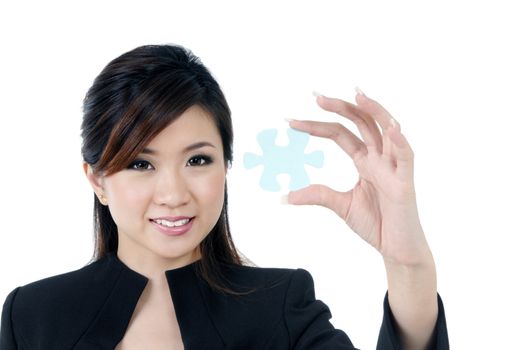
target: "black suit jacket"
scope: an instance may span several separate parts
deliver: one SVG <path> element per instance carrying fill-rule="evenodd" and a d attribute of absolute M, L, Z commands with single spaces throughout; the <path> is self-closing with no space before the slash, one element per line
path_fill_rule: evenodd
<path fill-rule="evenodd" d="M 165 272 L 186 350 L 249 349 L 355 349 L 352 343 L 344 332 L 334 328 L 329 321 L 331 314 L 327 306 L 321 301 L 315 299 L 313 279 L 307 270 L 294 269 L 264 268 L 226 265 L 223 270 L 231 286 L 239 291 L 257 287 L 257 291 L 245 296 L 225 295 L 210 288 L 196 273 L 197 262 L 180 268 Z M 132 270 L 119 260 L 115 254 L 111 254 L 78 270 L 44 279 L 13 290 L 4 302 L 0 335 L 0 350 L 24 349 L 31 350 L 50 350 L 73 349 L 77 350 L 114 349 L 124 335 L 139 298 L 148 281 L 145 277 Z M 384 316 L 380 331 L 377 349 L 390 350 L 401 349 L 386 295 L 384 301 Z M 438 294 L 439 312 L 432 349 L 448 349 L 448 339 L 442 302 Z"/>

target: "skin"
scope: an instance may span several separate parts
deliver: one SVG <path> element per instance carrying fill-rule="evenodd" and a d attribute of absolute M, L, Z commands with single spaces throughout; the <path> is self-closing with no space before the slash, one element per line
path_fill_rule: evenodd
<path fill-rule="evenodd" d="M 219 219 L 224 200 L 224 189 L 227 169 L 223 156 L 221 137 L 211 118 L 199 107 L 193 106 L 160 132 L 146 147 L 157 152 L 153 154 L 140 154 L 129 167 L 109 176 L 95 175 L 89 164 L 83 164 L 86 175 L 96 194 L 105 196 L 102 202 L 107 204 L 118 229 L 119 244 L 117 255 L 127 266 L 148 278 L 148 283 L 138 303 L 126 334 L 118 349 L 142 349 L 146 348 L 167 349 L 184 348 L 164 271 L 190 264 L 200 258 L 198 247 Z M 149 219 L 163 216 L 183 216 L 194 217 L 191 230 L 180 236 L 169 236 L 157 230 Z M 185 147 L 204 140 L 212 145 L 185 152 Z M 212 162 L 204 158 L 199 155 L 209 156 Z"/>
<path fill-rule="evenodd" d="M 291 127 L 315 136 L 331 139 L 339 145 L 350 157 L 358 171 L 359 179 L 353 188 L 346 192 L 338 192 L 324 185 L 317 184 L 289 193 L 287 197 L 288 203 L 298 205 L 321 205 L 335 212 L 357 234 L 380 253 L 384 261 L 388 283 L 388 300 L 402 339 L 403 349 L 425 349 L 432 336 L 438 313 L 436 271 L 433 257 L 419 219 L 414 182 L 414 154 L 399 125 L 381 105 L 358 90 L 355 104 L 334 98 L 318 96 L 316 101 L 322 109 L 339 114 L 355 123 L 361 135 L 361 139 L 339 123 L 292 120 L 288 123 Z"/>

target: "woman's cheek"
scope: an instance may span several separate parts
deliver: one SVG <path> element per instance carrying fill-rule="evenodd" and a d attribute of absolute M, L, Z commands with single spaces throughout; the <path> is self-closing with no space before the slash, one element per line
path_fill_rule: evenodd
<path fill-rule="evenodd" d="M 150 190 L 151 186 L 145 181 L 135 181 L 128 179 L 120 179 L 123 180 L 115 184 L 113 194 L 115 200 L 114 202 L 118 207 L 116 211 L 120 213 L 121 212 L 127 213 L 144 211 L 148 207 L 151 196 Z"/>
<path fill-rule="evenodd" d="M 137 203 L 143 203 L 147 204 L 152 196 L 152 192 L 147 184 L 133 184 L 123 189 L 125 193 L 125 200 L 131 201 L 135 201 Z"/>
<path fill-rule="evenodd" d="M 225 180 L 225 176 L 221 173 L 216 173 L 212 176 L 200 179 L 194 186 L 199 193 L 199 197 L 204 201 L 221 209 L 223 205 Z"/>

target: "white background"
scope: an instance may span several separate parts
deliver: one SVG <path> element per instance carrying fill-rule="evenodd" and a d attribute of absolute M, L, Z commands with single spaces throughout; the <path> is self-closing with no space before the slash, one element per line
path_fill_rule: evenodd
<path fill-rule="evenodd" d="M 381 256 L 354 234 L 335 214 L 322 207 L 299 207 L 279 205 L 280 193 L 263 192 L 258 185 L 261 168 L 249 170 L 243 167 L 244 152 L 261 152 L 255 134 L 268 127 L 281 130 L 277 143 L 287 143 L 285 118 L 343 121 L 341 117 L 318 109 L 311 90 L 353 101 L 355 85 L 380 102 L 397 118 L 415 153 L 415 171 L 420 217 L 437 264 L 439 292 L 444 300 L 452 349 L 514 349 L 524 342 L 527 285 L 525 255 L 527 176 L 525 168 L 527 101 L 526 13 L 520 1 L 446 1 L 435 3 L 421 1 L 265 1 L 251 2 L 147 1 L 26 2 L 0 6 L 1 179 L 0 296 L 2 300 L 16 286 L 84 266 L 92 253 L 92 192 L 81 169 L 80 141 L 81 103 L 94 78 L 111 59 L 142 44 L 176 43 L 186 46 L 202 59 L 221 85 L 232 110 L 235 135 L 235 160 L 228 176 L 231 223 L 234 239 L 239 249 L 260 267 L 303 267 L 314 275 L 317 297 L 329 305 L 335 327 L 343 329 L 360 349 L 374 349 L 382 315 L 382 300 L 387 287 Z M 323 169 L 306 168 L 313 181 L 347 191 L 358 180 L 351 160 L 331 141 L 311 138 L 306 152 L 323 149 L 326 157 Z M 285 187 L 289 180 L 281 175 L 280 182 Z"/>

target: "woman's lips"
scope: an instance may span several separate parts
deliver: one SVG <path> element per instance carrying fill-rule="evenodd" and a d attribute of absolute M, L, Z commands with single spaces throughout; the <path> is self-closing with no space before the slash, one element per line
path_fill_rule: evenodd
<path fill-rule="evenodd" d="M 151 219 L 150 221 L 154 226 L 157 230 L 164 234 L 172 236 L 177 236 L 182 235 L 189 231 L 193 225 L 194 217 L 192 217 L 189 221 L 189 222 L 181 226 L 170 227 L 159 224 L 153 220 Z"/>

